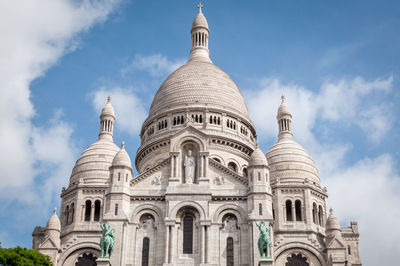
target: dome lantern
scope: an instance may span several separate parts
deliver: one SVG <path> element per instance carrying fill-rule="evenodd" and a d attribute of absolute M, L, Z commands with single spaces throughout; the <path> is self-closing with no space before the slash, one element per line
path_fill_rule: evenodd
<path fill-rule="evenodd" d="M 208 23 L 205 17 L 202 12 L 203 5 L 200 3 L 198 4 L 199 12 L 195 18 L 192 25 L 191 34 L 192 42 L 192 46 L 190 54 L 191 54 L 191 59 L 196 60 L 200 60 L 210 62 L 208 46 L 208 39 L 210 31 L 209 32 Z"/>
<path fill-rule="evenodd" d="M 100 117 L 100 126 L 99 139 L 105 138 L 112 139 L 113 135 L 113 129 L 115 118 L 115 114 L 114 109 L 111 104 L 111 96 L 107 96 L 107 103 L 102 110 Z"/>
<path fill-rule="evenodd" d="M 281 103 L 278 109 L 277 117 L 279 129 L 279 138 L 288 137 L 293 137 L 291 125 L 292 119 L 292 115 L 289 108 L 286 103 L 285 101 L 285 97 L 283 94 L 281 97 Z"/>

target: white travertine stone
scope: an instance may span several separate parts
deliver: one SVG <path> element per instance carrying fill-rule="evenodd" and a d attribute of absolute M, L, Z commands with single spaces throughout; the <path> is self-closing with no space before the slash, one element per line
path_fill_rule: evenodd
<path fill-rule="evenodd" d="M 292 132 L 292 115 L 284 97 L 278 109 L 277 118 L 279 130 L 278 139 L 265 155 L 258 146 L 255 128 L 249 117 L 246 105 L 240 90 L 228 75 L 210 61 L 208 45 L 210 32 L 208 24 L 199 4 L 199 12 L 192 23 L 191 36 L 192 42 L 189 60 L 169 76 L 162 84 L 153 100 L 148 118 L 144 121 L 140 135 L 142 142 L 134 160 L 139 175 L 133 176 L 132 162 L 123 142 L 120 149 L 113 143 L 113 132 L 116 115 L 109 96 L 100 116 L 100 127 L 98 140 L 87 148 L 78 159 L 72 171 L 68 188 L 62 189 L 60 220 L 55 211 L 45 227 L 36 227 L 33 233 L 33 247 L 43 253 L 49 255 L 54 265 L 67 266 L 76 265 L 85 260 L 102 265 L 138 266 L 142 265 L 171 266 L 248 266 L 271 265 L 353 266 L 361 264 L 358 248 L 358 224 L 352 221 L 348 227 L 341 227 L 332 212 L 327 219 L 327 189 L 321 188 L 318 171 L 311 157 L 303 147 L 294 140 Z M 100 218 L 108 222 L 115 231 L 114 250 L 110 260 L 100 258 Z M 261 258 L 258 250 L 259 230 L 256 224 L 262 221 L 271 227 L 271 258 Z M 187 175 L 194 178 L 185 181 L 185 156 L 190 156 L 194 168 L 186 169 Z M 192 235 L 192 251 L 184 254 L 184 239 L 188 241 Z"/>

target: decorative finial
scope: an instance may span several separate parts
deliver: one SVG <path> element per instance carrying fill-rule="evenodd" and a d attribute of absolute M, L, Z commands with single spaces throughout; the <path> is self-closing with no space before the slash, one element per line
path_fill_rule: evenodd
<path fill-rule="evenodd" d="M 330 214 L 333 214 L 333 209 L 331 207 L 329 211 L 330 211 Z"/>
<path fill-rule="evenodd" d="M 285 100 L 285 95 L 283 93 L 281 97 L 282 102 L 286 101 Z"/>
<path fill-rule="evenodd" d="M 259 142 L 257 140 L 256 144 L 256 148 L 259 148 Z"/>
<path fill-rule="evenodd" d="M 121 144 L 121 149 L 124 149 L 125 147 L 125 142 L 123 140 Z"/>
<path fill-rule="evenodd" d="M 53 214 L 57 214 L 57 208 L 54 208 L 53 213 Z"/>
<path fill-rule="evenodd" d="M 111 102 L 111 96 L 108 96 L 107 99 L 108 103 Z"/>
<path fill-rule="evenodd" d="M 199 13 L 202 13 L 202 9 L 203 5 L 201 2 L 196 6 L 199 8 Z"/>

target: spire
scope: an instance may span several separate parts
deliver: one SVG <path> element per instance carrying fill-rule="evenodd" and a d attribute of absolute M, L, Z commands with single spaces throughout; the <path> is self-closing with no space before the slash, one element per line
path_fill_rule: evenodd
<path fill-rule="evenodd" d="M 113 129 L 115 118 L 115 114 L 114 109 L 111 104 L 111 96 L 107 96 L 107 103 L 102 110 L 100 117 L 100 126 L 99 139 L 108 139 L 112 140 L 113 134 Z"/>
<path fill-rule="evenodd" d="M 203 4 L 199 3 L 197 7 L 199 8 L 199 12 L 195 18 L 192 25 L 191 33 L 192 43 L 191 56 L 190 60 L 199 60 L 208 62 L 212 62 L 209 58 L 208 41 L 208 37 L 210 32 L 208 27 L 208 23 L 205 17 L 202 12 Z"/>
<path fill-rule="evenodd" d="M 279 129 L 279 138 L 292 137 L 292 135 L 293 137 L 291 124 L 292 120 L 292 115 L 290 110 L 285 101 L 286 97 L 283 95 L 281 97 L 281 103 L 278 109 L 277 117 Z"/>

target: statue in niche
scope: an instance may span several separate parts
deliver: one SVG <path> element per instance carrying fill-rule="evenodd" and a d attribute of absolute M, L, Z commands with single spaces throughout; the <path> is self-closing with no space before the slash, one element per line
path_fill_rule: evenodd
<path fill-rule="evenodd" d="M 152 229 L 154 226 L 154 218 L 150 215 L 148 215 L 148 216 L 141 219 L 141 228 L 145 229 L 146 230 Z"/>
<path fill-rule="evenodd" d="M 227 230 L 236 230 L 237 228 L 237 221 L 236 217 L 230 215 L 226 217 L 223 222 L 223 228 Z"/>
<path fill-rule="evenodd" d="M 195 158 L 196 157 L 192 156 L 192 150 L 188 150 L 187 155 L 185 155 L 184 161 L 185 183 L 189 184 L 193 184 L 194 183 L 195 173 L 195 167 L 196 165 Z"/>

